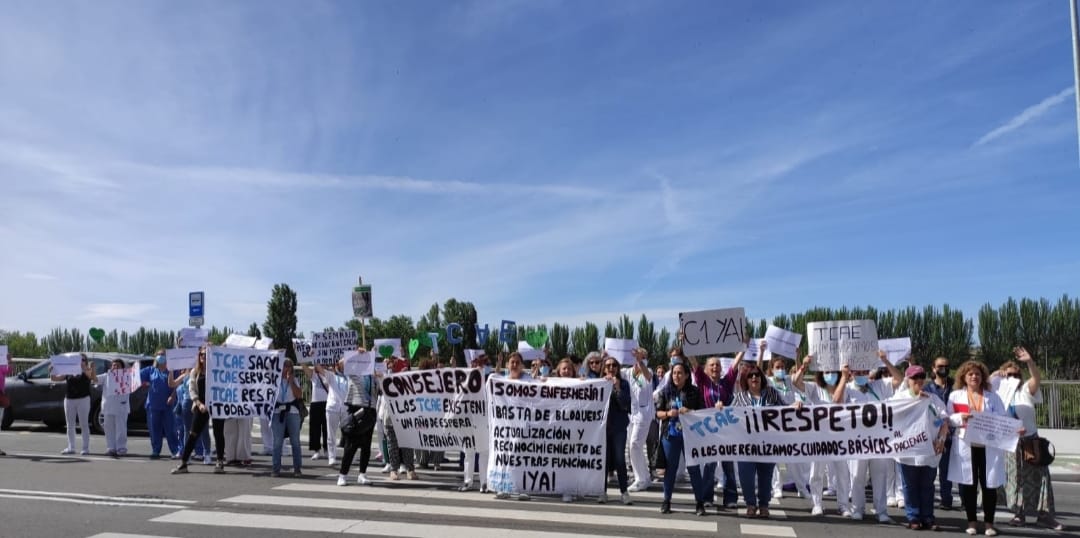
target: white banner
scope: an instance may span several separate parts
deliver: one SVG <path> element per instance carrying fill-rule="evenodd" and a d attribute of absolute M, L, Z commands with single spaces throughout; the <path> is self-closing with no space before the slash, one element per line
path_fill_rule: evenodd
<path fill-rule="evenodd" d="M 972 413 L 969 418 L 962 432 L 964 440 L 970 443 L 976 443 L 1004 450 L 1011 453 L 1015 451 L 1019 438 L 1018 430 L 1023 427 L 1022 421 L 1007 416 L 990 413 Z"/>
<path fill-rule="evenodd" d="M 853 321 L 839 321 L 809 322 L 807 326 L 809 352 L 813 357 L 812 371 L 836 371 L 847 365 L 852 371 L 873 370 L 882 364 L 878 356 L 878 342 L 876 330 L 876 323 L 872 320 L 857 320 Z"/>
<path fill-rule="evenodd" d="M 605 490 L 606 422 L 611 383 L 602 379 L 583 380 L 552 378 L 543 383 L 522 382 L 492 375 L 488 381 L 488 397 L 490 444 L 488 486 L 496 492 L 523 493 L 597 495 Z"/>
<path fill-rule="evenodd" d="M 344 361 L 344 374 L 347 376 L 358 376 L 373 375 L 374 371 L 374 354 L 370 352 L 360 352 L 353 350 L 345 352 L 342 358 Z"/>
<path fill-rule="evenodd" d="M 311 344 L 314 355 L 314 362 L 325 365 L 335 363 L 346 351 L 351 351 L 356 349 L 358 336 L 356 331 L 352 330 L 338 331 L 315 333 L 311 334 Z"/>
<path fill-rule="evenodd" d="M 910 336 L 905 338 L 885 339 L 878 340 L 878 345 L 879 349 L 886 352 L 887 358 L 891 364 L 895 365 L 903 360 L 910 355 L 912 347 Z"/>
<path fill-rule="evenodd" d="M 183 348 L 192 347 L 200 347 L 207 344 L 209 336 L 209 331 L 204 328 L 200 328 L 186 327 L 179 330 L 179 337 L 178 346 Z"/>
<path fill-rule="evenodd" d="M 534 349 L 527 341 L 518 341 L 517 353 L 521 354 L 523 362 L 529 363 L 535 360 L 543 359 L 545 356 L 543 349 Z"/>
<path fill-rule="evenodd" d="M 686 356 L 695 356 L 736 353 L 746 349 L 746 322 L 744 310 L 742 307 L 692 312 L 679 313 L 680 329 L 684 334 L 683 350 Z"/>
<path fill-rule="evenodd" d="M 104 391 L 118 396 L 130 394 L 141 386 L 141 379 L 137 363 L 133 367 L 117 370 L 110 370 L 106 372 Z M 186 389 L 186 385 L 184 385 L 182 389 Z"/>
<path fill-rule="evenodd" d="M 184 348 L 166 349 L 165 353 L 167 366 L 169 370 L 182 370 L 194 368 L 197 361 L 199 348 L 188 348 Z"/>
<path fill-rule="evenodd" d="M 796 407 L 729 407 L 722 410 L 698 410 L 682 416 L 684 447 L 687 466 L 721 460 L 779 462 L 841 461 L 933 455 L 933 441 L 937 431 L 932 429 L 932 417 L 926 400 L 900 400 L 862 405 L 843 404 Z"/>
<path fill-rule="evenodd" d="M 255 344 L 258 338 L 249 336 L 237 334 L 230 334 L 226 339 L 223 344 L 225 347 L 240 348 L 252 348 Z"/>
<path fill-rule="evenodd" d="M 68 375 L 77 376 L 82 374 L 81 357 L 80 353 L 66 353 L 51 357 L 52 370 L 51 375 L 61 376 Z"/>
<path fill-rule="evenodd" d="M 604 351 L 609 355 L 617 359 L 623 365 L 630 366 L 636 363 L 633 353 L 638 346 L 637 340 L 629 339 L 605 338 L 604 347 Z"/>
<path fill-rule="evenodd" d="M 398 446 L 408 448 L 442 451 L 487 446 L 488 426 L 483 372 L 479 369 L 461 368 L 437 369 L 403 372 L 385 377 L 382 381 L 382 389 L 391 413 Z"/>
<path fill-rule="evenodd" d="M 225 347 L 211 347 L 207 358 L 206 399 L 212 418 L 271 417 L 277 398 L 284 361 L 284 355 L 276 351 L 251 350 Z"/>
<path fill-rule="evenodd" d="M 794 332 L 770 325 L 768 326 L 765 335 L 766 345 L 766 351 L 771 354 L 776 354 L 791 359 L 796 359 L 797 350 L 802 340 L 802 335 Z"/>

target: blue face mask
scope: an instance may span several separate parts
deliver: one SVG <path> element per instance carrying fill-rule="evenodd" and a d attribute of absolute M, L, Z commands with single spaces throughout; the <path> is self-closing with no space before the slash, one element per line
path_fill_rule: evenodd
<path fill-rule="evenodd" d="M 786 379 L 786 371 L 782 369 L 774 369 L 773 374 L 774 378 L 778 380 L 782 380 Z"/>
<path fill-rule="evenodd" d="M 166 363 L 166 357 L 163 355 L 159 355 L 155 357 L 155 361 L 157 365 L 165 365 Z"/>
<path fill-rule="evenodd" d="M 864 375 L 858 375 L 854 377 L 854 381 L 857 386 L 866 386 L 869 382 L 868 376 Z"/>
<path fill-rule="evenodd" d="M 673 366 L 677 364 L 681 364 L 683 363 L 685 359 L 683 357 L 679 356 L 674 356 L 676 357 L 671 357 L 670 361 L 669 366 Z"/>
<path fill-rule="evenodd" d="M 550 372 L 550 367 L 546 366 L 542 366 L 539 368 L 539 372 L 541 376 L 542 377 L 548 377 Z"/>
<path fill-rule="evenodd" d="M 825 373 L 823 376 L 825 383 L 830 386 L 835 386 L 839 380 L 839 373 Z"/>

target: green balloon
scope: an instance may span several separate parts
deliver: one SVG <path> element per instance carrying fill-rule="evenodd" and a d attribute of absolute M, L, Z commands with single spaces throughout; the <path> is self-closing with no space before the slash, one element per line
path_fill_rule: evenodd
<path fill-rule="evenodd" d="M 394 346 L 390 345 L 382 345 L 378 347 L 378 351 L 379 355 L 383 358 L 389 358 L 393 355 L 394 351 Z"/>
<path fill-rule="evenodd" d="M 417 350 L 421 345 L 419 339 L 410 339 L 408 346 L 409 355 L 410 359 L 414 357 Z"/>
<path fill-rule="evenodd" d="M 105 331 L 100 328 L 94 327 L 89 330 L 89 334 L 94 341 L 100 343 L 102 339 L 103 339 L 105 335 Z"/>
<path fill-rule="evenodd" d="M 542 349 L 547 342 L 548 338 L 547 332 L 543 330 L 537 330 L 535 331 L 530 331 L 526 333 L 525 338 L 526 342 L 534 349 Z"/>

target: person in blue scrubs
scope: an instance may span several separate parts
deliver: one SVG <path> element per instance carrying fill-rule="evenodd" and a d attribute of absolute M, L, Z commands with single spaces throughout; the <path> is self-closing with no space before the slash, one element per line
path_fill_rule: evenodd
<path fill-rule="evenodd" d="M 167 367 L 164 350 L 158 350 L 155 359 L 155 365 L 146 367 L 139 372 L 143 386 L 147 386 L 148 390 L 145 404 L 147 421 L 151 443 L 151 459 L 159 459 L 162 447 L 162 440 L 166 438 L 171 455 L 174 459 L 179 457 L 180 449 L 174 434 L 174 413 L 172 408 L 175 401 L 175 389 L 177 382 Z"/>

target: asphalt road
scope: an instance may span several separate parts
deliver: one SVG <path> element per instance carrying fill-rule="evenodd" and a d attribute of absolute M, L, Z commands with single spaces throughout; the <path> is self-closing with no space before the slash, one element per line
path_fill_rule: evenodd
<path fill-rule="evenodd" d="M 229 468 L 226 475 L 212 475 L 210 466 L 192 463 L 190 474 L 175 476 L 168 474 L 176 462 L 148 460 L 149 444 L 145 437 L 133 436 L 128 445 L 133 454 L 118 461 L 104 456 L 104 438 L 93 436 L 90 456 L 59 456 L 66 443 L 62 433 L 18 422 L 12 431 L 0 432 L 0 445 L 9 455 L 0 459 L 0 535 L 4 538 L 41 537 L 87 538 L 132 538 L 142 536 L 187 537 L 223 536 L 260 538 L 341 535 L 492 538 L 648 537 L 657 536 L 777 536 L 807 538 L 828 538 L 873 534 L 875 538 L 908 537 L 913 533 L 900 525 L 902 510 L 889 509 L 897 525 L 880 525 L 870 517 L 860 523 L 834 516 L 811 518 L 806 500 L 786 497 L 773 511 L 775 518 L 751 521 L 728 512 L 702 518 L 694 516 L 692 497 L 685 487 L 675 498 L 675 515 L 659 515 L 660 488 L 633 495 L 634 506 L 598 505 L 594 499 L 565 504 L 554 498 L 535 498 L 531 501 L 501 500 L 476 492 L 456 492 L 461 477 L 455 464 L 450 471 L 420 470 L 420 480 L 389 482 L 374 463 L 367 474 L 376 482 L 371 486 L 335 486 L 336 473 L 323 461 L 304 460 L 304 478 L 269 478 L 269 456 L 257 456 L 253 468 Z M 1069 528 L 1080 528 L 1080 483 L 1054 483 L 1059 519 Z M 1033 527 L 1015 529 L 1006 525 L 1007 515 L 999 515 L 999 530 L 1006 536 L 1052 536 L 1060 533 Z M 962 512 L 954 511 L 937 514 L 947 533 L 960 535 L 965 524 Z"/>

